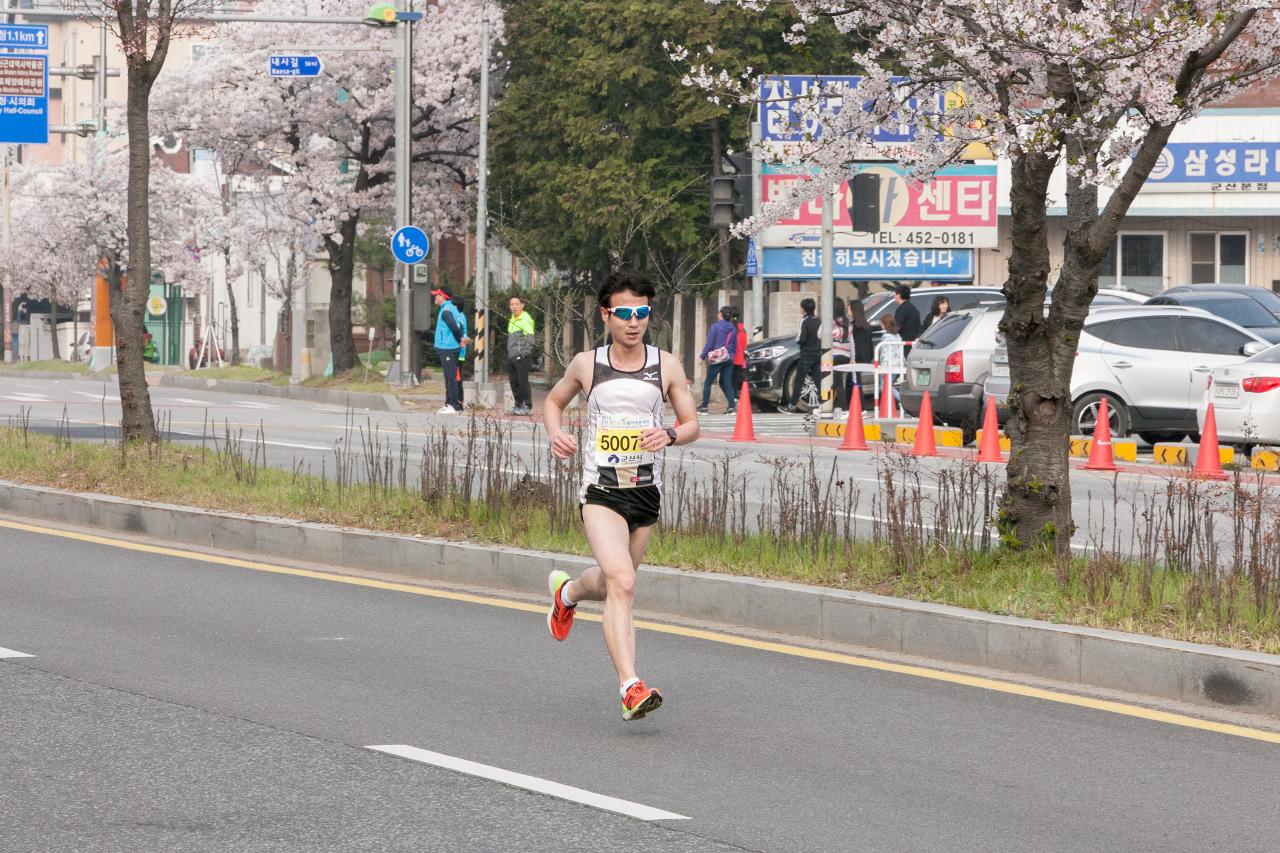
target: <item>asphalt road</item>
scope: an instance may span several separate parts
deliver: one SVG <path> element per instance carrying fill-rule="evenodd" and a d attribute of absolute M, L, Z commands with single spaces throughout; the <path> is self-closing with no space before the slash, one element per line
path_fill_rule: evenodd
<path fill-rule="evenodd" d="M 580 619 L 567 643 L 550 640 L 541 610 L 450 599 L 133 551 L 0 527 L 0 647 L 34 656 L 0 660 L 0 762 L 7 783 L 0 804 L 0 850 L 217 850 L 1074 851 L 1252 851 L 1274 849 L 1280 830 L 1275 794 L 1280 745 L 931 679 L 650 630 L 639 632 L 641 672 L 669 698 L 665 707 L 641 722 L 623 723 L 598 624 Z M 675 813 L 688 819 L 640 820 L 369 750 L 382 744 L 403 744 Z"/>
<path fill-rule="evenodd" d="M 416 469 L 429 427 L 443 425 L 464 430 L 467 418 L 423 412 L 348 411 L 342 407 L 272 398 L 155 387 L 151 389 L 154 408 L 172 440 L 194 444 L 211 440 L 211 433 L 239 435 L 247 442 L 254 441 L 261 429 L 267 465 L 319 473 L 334 470 L 334 448 L 340 443 L 359 444 L 361 429 L 372 431 L 389 445 L 398 445 L 401 426 L 406 429 L 411 471 Z M 824 479 L 834 464 L 835 475 L 859 489 L 858 522 L 868 526 L 872 520 L 882 461 L 880 454 L 838 452 L 834 439 L 809 440 L 786 436 L 797 431 L 794 416 L 764 416 L 772 436 L 757 446 L 729 443 L 728 418 L 710 417 L 706 436 L 691 448 L 667 457 L 667 478 L 684 469 L 691 482 L 706 483 L 716 476 L 720 459 L 732 457 L 732 471 L 749 475 L 747 521 L 753 526 L 763 503 L 769 503 L 768 482 L 777 464 L 806 465 L 811 452 Z M 103 381 L 0 378 L 0 425 L 24 415 L 37 430 L 52 431 L 65 421 L 65 430 L 74 438 L 98 441 L 115 436 L 119 417 L 118 390 L 113 377 Z M 1081 549 L 1100 539 L 1108 544 L 1118 541 L 1122 550 L 1135 548 L 1135 519 L 1147 495 L 1163 505 L 1167 478 L 1139 473 L 1107 474 L 1077 470 L 1072 471 L 1072 506 L 1078 528 L 1074 543 Z M 535 458 L 545 455 L 545 436 L 539 425 L 527 419 L 513 421 L 509 459 L 512 470 L 536 469 Z M 938 494 L 933 474 L 954 462 L 920 459 L 924 495 Z"/>

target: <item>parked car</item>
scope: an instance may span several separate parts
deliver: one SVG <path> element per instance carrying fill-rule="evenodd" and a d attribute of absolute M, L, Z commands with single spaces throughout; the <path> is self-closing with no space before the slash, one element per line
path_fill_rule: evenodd
<path fill-rule="evenodd" d="M 1217 367 L 1236 364 L 1267 349 L 1269 344 L 1254 332 L 1201 310 L 1186 306 L 1144 306 L 1094 308 L 1087 318 L 1079 340 L 1070 389 L 1073 404 L 1071 429 L 1074 434 L 1090 435 L 1094 429 L 1101 400 L 1107 398 L 1112 433 L 1121 436 L 1135 432 L 1146 441 L 1177 440 L 1199 432 L 1196 414 L 1208 374 Z M 1002 344 L 992 352 L 990 375 L 983 392 L 995 398 L 1002 424 L 1008 417 L 1009 376 L 1007 352 Z"/>
<path fill-rule="evenodd" d="M 1100 307 L 1108 305 L 1115 305 L 1142 304 L 1147 301 L 1148 295 L 1132 291 L 1113 288 L 1100 288 L 1091 303 L 1091 307 Z M 1051 302 L 1053 293 L 1051 288 L 1046 295 L 1046 300 Z"/>
<path fill-rule="evenodd" d="M 790 389 L 799 352 L 794 335 L 776 337 L 750 344 L 747 349 L 747 376 L 752 400 L 754 404 L 778 405 L 784 402 L 784 396 Z M 921 288 L 914 290 L 911 300 L 923 317 L 928 314 L 935 296 L 947 296 L 953 311 L 961 310 L 983 302 L 1004 303 L 1004 296 L 999 288 L 957 285 Z M 878 344 L 881 336 L 878 326 L 880 318 L 893 312 L 896 306 L 892 291 L 870 294 L 864 301 L 868 319 L 874 328 L 872 344 Z M 800 403 L 801 408 L 812 409 L 819 407 L 819 391 L 806 379 Z M 872 389 L 863 389 L 867 398 L 871 397 Z"/>
<path fill-rule="evenodd" d="M 1163 291 L 1160 295 L 1178 295 L 1186 293 L 1195 293 L 1207 291 L 1220 291 L 1239 294 L 1251 298 L 1276 317 L 1280 319 L 1280 294 L 1259 286 L 1239 284 L 1215 283 L 1203 283 L 1174 286 Z"/>
<path fill-rule="evenodd" d="M 1272 343 L 1280 343 L 1280 317 L 1265 308 L 1261 302 L 1243 293 L 1224 290 L 1197 289 L 1193 290 L 1181 290 L 1175 293 L 1165 292 L 1148 300 L 1147 305 L 1179 305 L 1198 308 L 1247 328 Z M 1255 288 L 1263 293 L 1269 293 L 1259 288 Z"/>
<path fill-rule="evenodd" d="M 984 384 L 990 371 L 991 355 L 996 345 L 998 323 L 1004 312 L 1003 304 L 951 312 L 935 323 L 919 337 L 907 358 L 905 379 L 900 387 L 902 406 L 912 416 L 918 416 L 925 391 L 929 392 L 934 416 L 945 424 L 962 427 L 968 439 L 981 424 Z"/>
<path fill-rule="evenodd" d="M 1213 402 L 1218 437 L 1221 442 L 1239 445 L 1248 452 L 1255 445 L 1280 445 L 1280 346 L 1275 346 L 1240 363 L 1217 367 L 1211 373 L 1197 416 L 1199 427 L 1203 428 L 1207 404 Z"/>

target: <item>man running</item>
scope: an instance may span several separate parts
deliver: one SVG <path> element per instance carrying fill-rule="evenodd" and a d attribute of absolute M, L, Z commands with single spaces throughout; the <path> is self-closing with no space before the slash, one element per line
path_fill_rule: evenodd
<path fill-rule="evenodd" d="M 580 508 L 588 544 L 597 563 L 575 580 L 562 570 L 553 571 L 548 579 L 552 600 L 547 620 L 554 639 L 563 641 L 569 634 L 578 601 L 604 601 L 603 630 L 607 648 L 618 675 L 624 720 L 637 720 L 662 705 L 661 692 L 648 686 L 636 675 L 633 606 L 636 577 L 651 531 L 659 519 L 661 454 L 671 445 L 691 443 L 700 435 L 695 406 L 680 362 L 671 354 L 644 343 L 655 290 L 651 282 L 634 272 L 611 273 L 598 293 L 599 307 L 612 343 L 577 355 L 546 399 L 544 421 L 554 454 L 565 460 L 578 452 L 576 439 L 562 429 L 563 411 L 581 391 L 588 399 Z M 673 405 L 679 427 L 662 427 L 665 400 Z"/>

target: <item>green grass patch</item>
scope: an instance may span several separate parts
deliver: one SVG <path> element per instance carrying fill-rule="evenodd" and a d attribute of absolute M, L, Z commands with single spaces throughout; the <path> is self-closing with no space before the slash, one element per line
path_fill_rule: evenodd
<path fill-rule="evenodd" d="M 26 372 L 31 371 L 77 373 L 86 374 L 90 373 L 88 362 L 72 362 L 59 359 L 50 359 L 38 361 L 18 362 L 0 365 L 3 369 Z M 114 366 L 109 370 L 114 373 Z"/>
<path fill-rule="evenodd" d="M 188 375 L 198 378 L 256 382 L 271 382 L 282 377 L 287 383 L 288 375 L 269 370 L 248 365 L 229 366 L 220 367 L 211 367 L 190 371 Z"/>
<path fill-rule="evenodd" d="M 912 559 L 913 570 L 902 570 L 889 543 L 830 536 L 812 544 L 766 532 L 739 537 L 698 534 L 660 527 L 652 538 L 647 560 L 656 564 L 865 591 L 1042 620 L 1120 630 L 1280 654 L 1280 630 L 1274 609 L 1258 608 L 1242 582 L 1209 587 L 1201 577 L 1118 560 L 1076 560 L 1061 565 L 1045 552 L 929 550 Z M 85 492 L 423 536 L 496 543 L 539 550 L 588 554 L 575 508 L 556 506 L 541 483 L 514 488 L 493 502 L 421 494 L 412 487 L 418 472 L 408 470 L 409 488 L 342 487 L 312 471 L 287 471 L 255 466 L 234 452 L 218 452 L 212 440 L 205 449 L 171 445 L 148 448 L 66 441 L 13 428 L 0 428 L 0 478 Z"/>

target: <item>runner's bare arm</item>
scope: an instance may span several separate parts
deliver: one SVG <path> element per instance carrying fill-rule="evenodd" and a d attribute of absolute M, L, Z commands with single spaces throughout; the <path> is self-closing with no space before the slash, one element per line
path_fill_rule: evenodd
<path fill-rule="evenodd" d="M 663 391 L 673 408 L 678 422 L 675 444 L 687 444 L 697 440 L 700 434 L 700 427 L 697 416 L 695 401 L 689 389 L 683 367 L 680 362 L 673 354 L 664 351 L 660 353 L 662 375 L 664 386 Z M 662 427 L 644 431 L 641 444 L 645 450 L 657 451 L 671 444 L 670 438 Z"/>
<path fill-rule="evenodd" d="M 548 394 L 544 406 L 544 424 L 551 442 L 551 447 L 556 456 L 566 460 L 577 452 L 577 443 L 574 436 L 570 435 L 563 430 L 563 411 L 583 388 L 584 371 L 589 367 L 589 359 L 593 354 L 589 352 L 576 355 L 568 366 L 564 375 Z"/>

